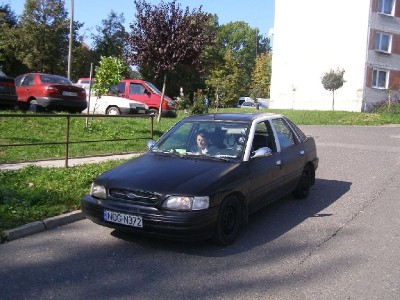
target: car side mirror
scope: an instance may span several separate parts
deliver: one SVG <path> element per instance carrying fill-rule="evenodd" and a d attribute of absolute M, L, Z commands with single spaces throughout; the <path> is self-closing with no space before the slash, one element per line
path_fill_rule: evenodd
<path fill-rule="evenodd" d="M 147 146 L 148 150 L 151 150 L 155 144 L 155 141 L 154 140 L 150 140 L 147 142 Z"/>
<path fill-rule="evenodd" d="M 151 96 L 151 92 L 146 89 L 144 91 L 145 95 L 146 94 L 150 97 Z"/>
<path fill-rule="evenodd" d="M 272 150 L 268 147 L 262 147 L 258 149 L 257 149 L 254 154 L 251 158 L 264 157 L 272 155 Z"/>

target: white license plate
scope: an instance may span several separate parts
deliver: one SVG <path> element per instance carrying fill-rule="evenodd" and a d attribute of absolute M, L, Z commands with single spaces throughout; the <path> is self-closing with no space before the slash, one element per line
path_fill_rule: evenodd
<path fill-rule="evenodd" d="M 64 91 L 63 90 L 62 95 L 67 96 L 77 96 L 77 93 L 76 92 L 72 92 Z"/>
<path fill-rule="evenodd" d="M 126 225 L 134 227 L 138 227 L 143 228 L 143 226 L 142 217 L 138 216 L 130 215 L 116 212 L 105 210 L 104 209 L 103 220 L 111 222 Z"/>
<path fill-rule="evenodd" d="M 144 114 L 145 112 L 145 110 L 138 110 L 138 114 Z"/>

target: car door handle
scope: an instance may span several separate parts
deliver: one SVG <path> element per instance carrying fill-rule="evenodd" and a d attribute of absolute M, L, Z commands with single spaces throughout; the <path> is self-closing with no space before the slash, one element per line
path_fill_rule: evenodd
<path fill-rule="evenodd" d="M 304 155 L 305 153 L 304 149 L 303 151 L 302 149 L 300 152 L 301 155 Z"/>

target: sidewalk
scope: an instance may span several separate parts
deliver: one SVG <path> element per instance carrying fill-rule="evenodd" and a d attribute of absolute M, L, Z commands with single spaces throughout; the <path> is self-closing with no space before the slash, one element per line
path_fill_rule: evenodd
<path fill-rule="evenodd" d="M 133 153 L 129 154 L 114 155 L 104 156 L 99 156 L 80 158 L 72 158 L 68 160 L 68 165 L 69 167 L 77 165 L 86 164 L 96 163 L 108 160 L 129 159 L 140 155 L 140 153 Z M 65 167 L 65 159 L 59 159 L 57 160 L 45 160 L 41 161 L 27 162 L 11 164 L 0 164 L 0 171 L 3 170 L 5 171 L 10 170 L 17 170 L 22 168 L 28 165 L 33 165 L 41 167 Z"/>
<path fill-rule="evenodd" d="M 38 221 L 26 224 L 13 229 L 5 230 L 6 242 L 10 241 L 47 230 L 70 223 L 81 220 L 85 218 L 81 211 L 77 210 L 66 214 L 48 218 L 42 221 Z M 68 166 L 96 163 L 108 160 L 128 159 L 140 155 L 140 153 L 131 153 L 133 154 L 128 154 L 105 156 L 100 156 L 81 158 L 68 159 Z M 35 165 L 41 167 L 65 167 L 65 159 L 61 160 L 52 160 L 29 162 L 10 164 L 0 164 L 0 171 L 18 170 L 28 165 Z"/>

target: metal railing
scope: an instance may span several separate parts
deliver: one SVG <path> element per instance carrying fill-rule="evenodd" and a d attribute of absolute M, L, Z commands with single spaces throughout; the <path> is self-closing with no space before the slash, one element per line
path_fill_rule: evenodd
<path fill-rule="evenodd" d="M 32 143 L 10 144 L 0 144 L 0 147 L 26 147 L 50 145 L 65 145 L 65 167 L 68 168 L 69 152 L 69 148 L 71 144 L 96 143 L 105 142 L 126 141 L 130 141 L 138 139 L 145 139 L 143 138 L 134 138 L 112 139 L 94 140 L 90 140 L 70 141 L 70 122 L 71 118 L 138 118 L 150 118 L 150 135 L 149 139 L 153 139 L 154 135 L 154 114 L 146 115 L 90 115 L 90 116 L 83 114 L 79 115 L 79 114 L 74 115 L 66 114 L 0 114 L 0 118 L 65 118 L 66 122 L 65 141 L 57 142 L 46 142 Z"/>

